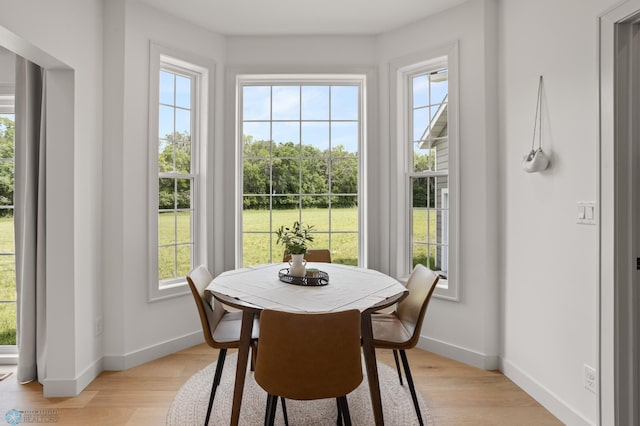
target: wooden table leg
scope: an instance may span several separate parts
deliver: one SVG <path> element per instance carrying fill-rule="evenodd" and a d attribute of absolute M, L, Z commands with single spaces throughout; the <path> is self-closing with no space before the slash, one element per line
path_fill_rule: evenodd
<path fill-rule="evenodd" d="M 231 416 L 231 426 L 237 426 L 239 423 L 239 419 L 242 399 L 249 353 L 254 317 L 254 313 L 249 310 L 244 310 L 242 316 L 241 330 L 238 353 L 237 365 Z"/>
<path fill-rule="evenodd" d="M 361 332 L 363 353 L 365 361 L 374 417 L 376 426 L 380 426 L 384 425 L 378 373 L 375 351 L 373 340 L 373 333 L 370 313 L 363 312 L 361 320 Z"/>

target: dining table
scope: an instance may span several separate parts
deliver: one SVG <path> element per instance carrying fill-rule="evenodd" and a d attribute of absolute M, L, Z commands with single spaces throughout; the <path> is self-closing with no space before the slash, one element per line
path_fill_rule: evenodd
<path fill-rule="evenodd" d="M 215 277 L 206 289 L 214 297 L 224 304 L 242 310 L 242 321 L 230 425 L 235 426 L 239 423 L 241 406 L 252 335 L 253 319 L 264 309 L 298 312 L 318 313 L 357 309 L 361 312 L 361 330 L 362 348 L 375 422 L 377 426 L 384 423 L 371 319 L 371 314 L 399 302 L 409 294 L 406 287 L 394 278 L 376 270 L 333 263 L 316 263 L 308 262 L 307 268 L 328 277 L 326 281 L 316 280 L 290 280 L 286 263 L 258 265 L 226 271 Z"/>

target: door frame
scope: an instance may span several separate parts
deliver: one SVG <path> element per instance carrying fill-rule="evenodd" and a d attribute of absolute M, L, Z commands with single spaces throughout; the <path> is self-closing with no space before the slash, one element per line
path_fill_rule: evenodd
<path fill-rule="evenodd" d="M 639 189 L 638 172 L 634 172 L 633 164 L 637 164 L 640 151 L 633 143 L 634 136 L 640 134 L 640 125 L 631 118 L 640 112 L 640 79 L 634 76 L 640 69 L 640 40 L 638 33 L 640 18 L 640 0 L 627 0 L 599 16 L 599 127 L 600 131 L 598 159 L 598 197 L 601 222 L 599 227 L 598 362 L 598 425 L 640 425 L 640 413 L 634 402 L 640 395 L 640 388 L 637 378 L 640 341 L 637 337 L 639 312 L 638 293 L 635 289 L 638 276 L 635 259 L 638 255 L 638 236 L 640 232 L 640 223 L 634 223 L 633 218 L 638 217 L 640 197 L 633 197 L 634 189 Z"/>

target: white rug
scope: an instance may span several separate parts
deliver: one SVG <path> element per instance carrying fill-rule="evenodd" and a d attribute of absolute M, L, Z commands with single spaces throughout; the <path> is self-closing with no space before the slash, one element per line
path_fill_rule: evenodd
<path fill-rule="evenodd" d="M 191 377 L 180 389 L 172 402 L 167 415 L 167 425 L 172 426 L 203 425 L 216 364 L 213 363 Z M 406 381 L 403 379 L 404 386 L 400 386 L 396 371 L 385 364 L 378 363 L 381 394 L 385 424 L 403 426 L 418 424 L 417 418 Z M 315 401 L 303 401 L 287 400 L 287 410 L 290 426 L 310 425 L 319 426 L 325 425 L 330 426 L 336 425 L 337 411 L 335 398 Z M 237 353 L 227 355 L 220 385 L 216 393 L 209 425 L 228 425 L 230 421 Z M 267 394 L 256 383 L 252 373 L 248 371 L 243 396 L 240 420 L 240 425 L 263 425 Z M 347 396 L 352 422 L 355 425 L 369 426 L 374 424 L 366 372 L 363 381 L 356 390 Z M 434 426 L 433 421 L 422 397 L 418 394 L 424 424 Z M 276 426 L 284 424 L 281 406 L 279 401 L 275 422 Z"/>

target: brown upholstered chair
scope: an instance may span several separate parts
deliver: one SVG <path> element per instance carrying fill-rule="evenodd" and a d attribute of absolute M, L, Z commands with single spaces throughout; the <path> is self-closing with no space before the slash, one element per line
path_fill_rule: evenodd
<path fill-rule="evenodd" d="M 374 343 L 375 348 L 392 349 L 401 385 L 402 379 L 398 358 L 399 351 L 420 426 L 423 422 L 411 373 L 405 350 L 415 347 L 419 339 L 425 313 L 434 290 L 439 279 L 439 275 L 419 263 L 414 269 L 407 283 L 409 295 L 397 305 L 396 310 L 389 314 L 375 313 L 371 315 Z"/>
<path fill-rule="evenodd" d="M 303 258 L 308 262 L 318 262 L 331 263 L 331 255 L 329 249 L 309 249 Z M 283 262 L 287 262 L 291 259 L 291 255 L 285 251 L 283 258 Z"/>
<path fill-rule="evenodd" d="M 356 310 L 316 314 L 294 313 L 266 310 L 261 313 L 260 344 L 255 367 L 255 380 L 268 394 L 265 424 L 273 425 L 278 397 L 296 400 L 309 400 L 329 398 L 337 398 L 339 420 L 344 420 L 346 426 L 351 424 L 346 395 L 356 389 L 363 379 L 361 361 L 360 338 L 360 312 Z"/>
<path fill-rule="evenodd" d="M 219 384 L 228 348 L 238 348 L 240 335 L 242 312 L 228 312 L 220 302 L 204 291 L 213 278 L 205 266 L 200 265 L 187 275 L 187 280 L 196 304 L 201 322 L 205 341 L 211 347 L 219 350 L 218 358 L 204 425 L 208 425 L 212 407 L 217 387 Z M 259 333 L 258 320 L 254 321 L 252 339 L 254 345 Z"/>

